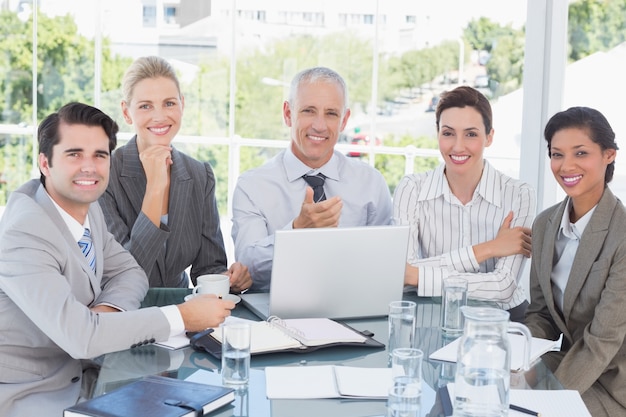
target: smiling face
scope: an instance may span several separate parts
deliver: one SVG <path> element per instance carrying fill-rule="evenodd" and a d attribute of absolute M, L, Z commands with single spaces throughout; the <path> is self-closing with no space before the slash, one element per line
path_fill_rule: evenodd
<path fill-rule="evenodd" d="M 559 130 L 552 136 L 550 156 L 551 169 L 555 178 L 567 195 L 571 197 L 578 217 L 583 215 L 598 203 L 604 191 L 605 185 L 605 175 L 607 166 L 614 161 L 616 154 L 615 149 L 602 150 L 601 146 L 591 139 L 587 130 L 583 128 L 572 127 Z"/>
<path fill-rule="evenodd" d="M 462 176 L 480 179 L 484 165 L 483 158 L 484 149 L 492 144 L 493 130 L 486 132 L 482 116 L 475 108 L 468 106 L 463 107 L 451 107 L 444 110 L 440 117 L 438 137 L 439 148 L 446 166 L 446 174 L 449 179 L 456 176 Z"/>
<path fill-rule="evenodd" d="M 46 176 L 45 187 L 48 193 L 59 206 L 82 224 L 84 221 L 90 204 L 98 199 L 105 191 L 108 183 L 110 167 L 109 138 L 102 127 L 77 124 L 60 123 L 58 130 L 60 140 L 52 149 L 52 157 L 50 161 L 43 153 L 39 154 L 39 165 L 41 173 Z"/>
<path fill-rule="evenodd" d="M 122 101 L 122 110 L 126 122 L 135 126 L 138 148 L 140 152 L 149 146 L 157 144 L 169 146 L 180 129 L 183 113 L 184 101 L 175 82 L 167 77 L 160 77 L 156 78 L 146 78 L 136 83 L 132 91 L 132 97 L 130 102 Z"/>
<path fill-rule="evenodd" d="M 332 156 L 335 144 L 337 143 L 340 132 L 344 129 L 350 114 L 349 110 L 345 108 L 344 95 L 339 85 L 335 83 L 323 81 L 319 81 L 311 83 L 304 82 L 299 86 L 297 94 L 293 103 L 285 102 L 283 106 L 283 114 L 285 122 L 290 128 L 292 150 L 295 156 L 310 168 L 318 168 L 328 162 Z"/>

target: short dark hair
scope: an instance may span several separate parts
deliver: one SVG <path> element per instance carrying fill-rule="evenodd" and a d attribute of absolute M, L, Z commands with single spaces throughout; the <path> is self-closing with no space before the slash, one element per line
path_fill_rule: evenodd
<path fill-rule="evenodd" d="M 595 109 L 587 107 L 577 106 L 579 107 L 572 107 L 564 111 L 558 112 L 549 119 L 544 130 L 544 137 L 547 142 L 548 156 L 551 157 L 551 143 L 554 135 L 561 130 L 571 128 L 578 128 L 587 132 L 592 141 L 600 146 L 603 151 L 609 149 L 619 150 L 618 146 L 615 140 L 615 134 L 608 121 L 602 113 Z M 604 183 L 607 184 L 612 180 L 615 167 L 615 160 L 606 167 Z"/>
<path fill-rule="evenodd" d="M 119 129 L 117 123 L 110 117 L 99 109 L 86 104 L 76 102 L 72 102 L 61 107 L 58 111 L 47 116 L 40 124 L 38 128 L 38 139 L 39 153 L 45 155 L 49 162 L 50 166 L 52 166 L 53 147 L 60 142 L 59 129 L 59 124 L 64 123 L 71 125 L 77 124 L 89 126 L 101 126 L 109 139 L 109 152 L 113 151 L 117 144 L 117 139 L 116 135 Z M 45 185 L 45 177 L 41 172 L 40 179 L 41 183 Z"/>
<path fill-rule="evenodd" d="M 440 95 L 440 99 L 437 105 L 435 114 L 437 131 L 440 129 L 440 118 L 443 111 L 450 108 L 456 108 L 473 107 L 481 114 L 487 135 L 491 132 L 493 120 L 492 113 L 492 109 L 488 99 L 480 92 L 472 87 L 464 86 L 460 86 L 452 90 L 444 92 Z"/>

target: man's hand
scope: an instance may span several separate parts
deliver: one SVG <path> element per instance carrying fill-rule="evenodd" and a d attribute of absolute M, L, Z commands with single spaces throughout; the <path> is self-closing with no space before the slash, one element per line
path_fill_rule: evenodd
<path fill-rule="evenodd" d="M 305 197 L 300 213 L 293 222 L 293 229 L 303 228 L 337 227 L 339 223 L 339 218 L 343 204 L 340 197 L 336 196 L 321 202 L 315 203 L 313 200 L 314 193 L 312 188 L 307 186 Z"/>
<path fill-rule="evenodd" d="M 480 263 L 490 258 L 495 258 L 508 256 L 517 254 L 521 254 L 528 258 L 531 256 L 531 229 L 529 228 L 520 226 L 511 228 L 511 224 L 514 213 L 511 211 L 504 220 L 495 239 L 474 246 L 474 251 L 477 261 Z"/>
<path fill-rule="evenodd" d="M 231 301 L 219 299 L 213 294 L 199 294 L 184 303 L 177 305 L 181 313 L 186 330 L 191 331 L 200 331 L 205 329 L 219 326 L 231 313 L 230 311 L 235 307 L 235 303 Z"/>
<path fill-rule="evenodd" d="M 230 285 L 231 291 L 235 293 L 239 293 L 249 288 L 252 284 L 252 279 L 249 271 L 247 267 L 239 262 L 237 262 L 232 264 L 226 274 L 230 277 Z"/>

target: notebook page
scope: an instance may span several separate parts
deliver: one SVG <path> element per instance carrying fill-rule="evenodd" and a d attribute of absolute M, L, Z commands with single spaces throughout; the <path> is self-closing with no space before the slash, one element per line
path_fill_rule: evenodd
<path fill-rule="evenodd" d="M 511 389 L 509 392 L 509 403 L 537 413 L 542 417 L 592 417 L 577 390 L 535 390 Z M 529 414 L 509 409 L 508 417 L 529 417 Z M 454 383 L 449 383 L 447 386 L 450 398 L 454 399 Z"/>
<path fill-rule="evenodd" d="M 325 398 L 338 398 L 339 396 L 335 380 L 334 366 L 330 365 L 326 366 L 299 366 L 265 367 L 266 387 L 266 394 L 269 399 L 302 399 Z"/>
<path fill-rule="evenodd" d="M 287 319 L 283 320 L 277 319 L 272 319 L 271 323 L 279 327 L 284 328 L 287 333 L 299 340 L 306 346 L 315 346 L 339 342 L 351 342 L 362 343 L 366 341 L 366 337 L 347 327 L 333 320 L 326 318 L 307 318 L 303 319 Z"/>
<path fill-rule="evenodd" d="M 250 321 L 251 331 L 251 352 L 252 354 L 270 351 L 302 347 L 302 344 L 295 339 L 291 337 L 281 330 L 271 325 L 265 321 Z M 222 333 L 221 328 L 216 328 L 214 332 L 210 335 L 221 343 L 222 341 Z"/>
<path fill-rule="evenodd" d="M 543 417 L 592 417 L 585 405 L 578 391 L 572 390 L 510 390 L 510 403 L 531 410 L 538 412 Z M 509 410 L 509 417 L 528 417 L 528 415 L 514 410 Z"/>
<path fill-rule="evenodd" d="M 392 385 L 392 372 L 391 368 L 370 368 L 343 366 L 335 366 L 334 368 L 339 395 L 345 397 L 387 398 L 389 390 Z"/>

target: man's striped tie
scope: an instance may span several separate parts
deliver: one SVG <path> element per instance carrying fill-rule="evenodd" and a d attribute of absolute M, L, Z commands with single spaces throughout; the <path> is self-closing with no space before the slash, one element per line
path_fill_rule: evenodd
<path fill-rule="evenodd" d="M 92 239 L 91 238 L 89 229 L 86 228 L 84 232 L 83 236 L 78 243 L 91 268 L 95 274 L 96 268 L 96 263 L 95 252 L 93 249 Z"/>
<path fill-rule="evenodd" d="M 326 177 L 320 173 L 314 176 L 307 175 L 303 176 L 306 182 L 313 188 L 314 192 L 314 201 L 315 203 L 326 200 L 325 192 L 323 187 Z"/>

